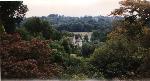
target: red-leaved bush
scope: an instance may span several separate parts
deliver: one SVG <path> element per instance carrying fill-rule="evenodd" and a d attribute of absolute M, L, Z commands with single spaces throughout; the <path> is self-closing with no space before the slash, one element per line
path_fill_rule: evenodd
<path fill-rule="evenodd" d="M 20 39 L 22 38 L 18 35 L 20 34 L 3 34 L 1 35 L 0 36 L 0 44 L 1 68 L 1 73 L 2 79 L 47 79 L 58 78 L 61 73 L 62 70 L 60 66 L 55 63 L 54 63 L 51 61 L 52 57 L 52 52 L 50 48 L 48 47 L 48 43 L 50 43 L 50 41 L 35 39 L 30 40 L 32 41 L 25 41 Z"/>

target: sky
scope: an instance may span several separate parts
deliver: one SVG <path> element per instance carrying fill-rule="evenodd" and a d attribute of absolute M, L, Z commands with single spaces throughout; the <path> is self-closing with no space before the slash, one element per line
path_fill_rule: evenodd
<path fill-rule="evenodd" d="M 114 9 L 119 8 L 119 4 L 118 4 L 120 0 L 23 0 L 24 4 L 28 6 L 29 11 L 27 12 L 26 17 L 37 16 L 48 16 L 50 14 L 58 14 L 68 16 L 76 16 L 78 17 L 83 16 L 87 15 L 85 16 L 96 16 L 101 15 L 106 16 L 110 14 Z"/>

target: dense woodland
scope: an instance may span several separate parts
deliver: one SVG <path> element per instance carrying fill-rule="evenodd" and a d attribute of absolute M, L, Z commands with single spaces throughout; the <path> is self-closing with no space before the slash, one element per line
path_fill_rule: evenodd
<path fill-rule="evenodd" d="M 113 17 L 102 16 L 98 16 L 94 17 L 90 16 L 80 17 L 68 17 L 55 14 L 51 14 L 46 17 L 35 17 L 25 18 L 25 15 L 28 10 L 27 5 L 24 5 L 22 1 L 6 1 L 0 2 L 0 46 L 1 68 L 1 78 L 4 79 L 51 79 L 74 80 L 99 79 L 97 80 L 106 79 L 145 79 L 150 78 L 150 2 L 145 0 L 124 0 L 119 2 L 120 8 L 116 9 L 109 14 Z M 85 35 L 82 43 L 83 43 L 82 47 L 75 45 L 70 41 L 70 37 L 75 35 L 71 32 L 93 32 L 91 39 L 91 41 L 88 40 L 88 36 Z M 76 36 L 80 38 L 80 35 Z"/>
<path fill-rule="evenodd" d="M 112 22 L 114 19 L 118 19 L 120 18 L 121 20 L 121 17 L 116 17 L 100 16 L 91 17 L 93 16 L 76 17 L 63 16 L 56 14 L 51 14 L 46 17 L 42 16 L 44 17 L 40 17 L 43 19 L 49 21 L 49 23 L 50 23 L 55 27 L 56 27 L 57 30 L 61 31 L 66 30 L 64 31 L 77 32 L 92 32 L 92 30 L 99 30 L 97 29 L 106 30 L 110 30 L 108 29 L 112 28 Z"/>

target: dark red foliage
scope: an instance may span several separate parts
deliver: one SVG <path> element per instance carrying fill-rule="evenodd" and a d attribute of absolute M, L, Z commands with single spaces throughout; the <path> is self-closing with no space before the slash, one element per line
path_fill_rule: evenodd
<path fill-rule="evenodd" d="M 61 72 L 61 68 L 56 63 L 52 63 L 51 59 L 52 53 L 51 49 L 48 47 L 48 43 L 50 43 L 50 41 L 33 39 L 34 40 L 28 41 L 21 40 L 21 39 L 20 35 L 16 33 L 17 34 L 4 34 L 0 35 L 0 45 L 1 67 L 1 71 L 2 79 L 50 79 L 56 77 L 58 77 Z"/>

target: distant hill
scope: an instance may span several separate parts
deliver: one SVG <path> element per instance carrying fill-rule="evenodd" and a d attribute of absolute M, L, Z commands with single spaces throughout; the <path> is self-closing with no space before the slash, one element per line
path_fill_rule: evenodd
<path fill-rule="evenodd" d="M 91 32 L 93 30 L 99 30 L 103 31 L 107 30 L 107 31 L 111 29 L 112 27 L 112 21 L 115 19 L 121 19 L 121 17 L 117 17 L 101 16 L 91 16 L 77 17 L 73 17 L 61 15 L 55 14 L 51 14 L 47 16 L 42 16 L 41 19 L 48 20 L 51 25 L 52 23 L 53 27 L 54 27 L 58 30 L 61 31 L 66 30 L 64 31 L 75 32 Z"/>

